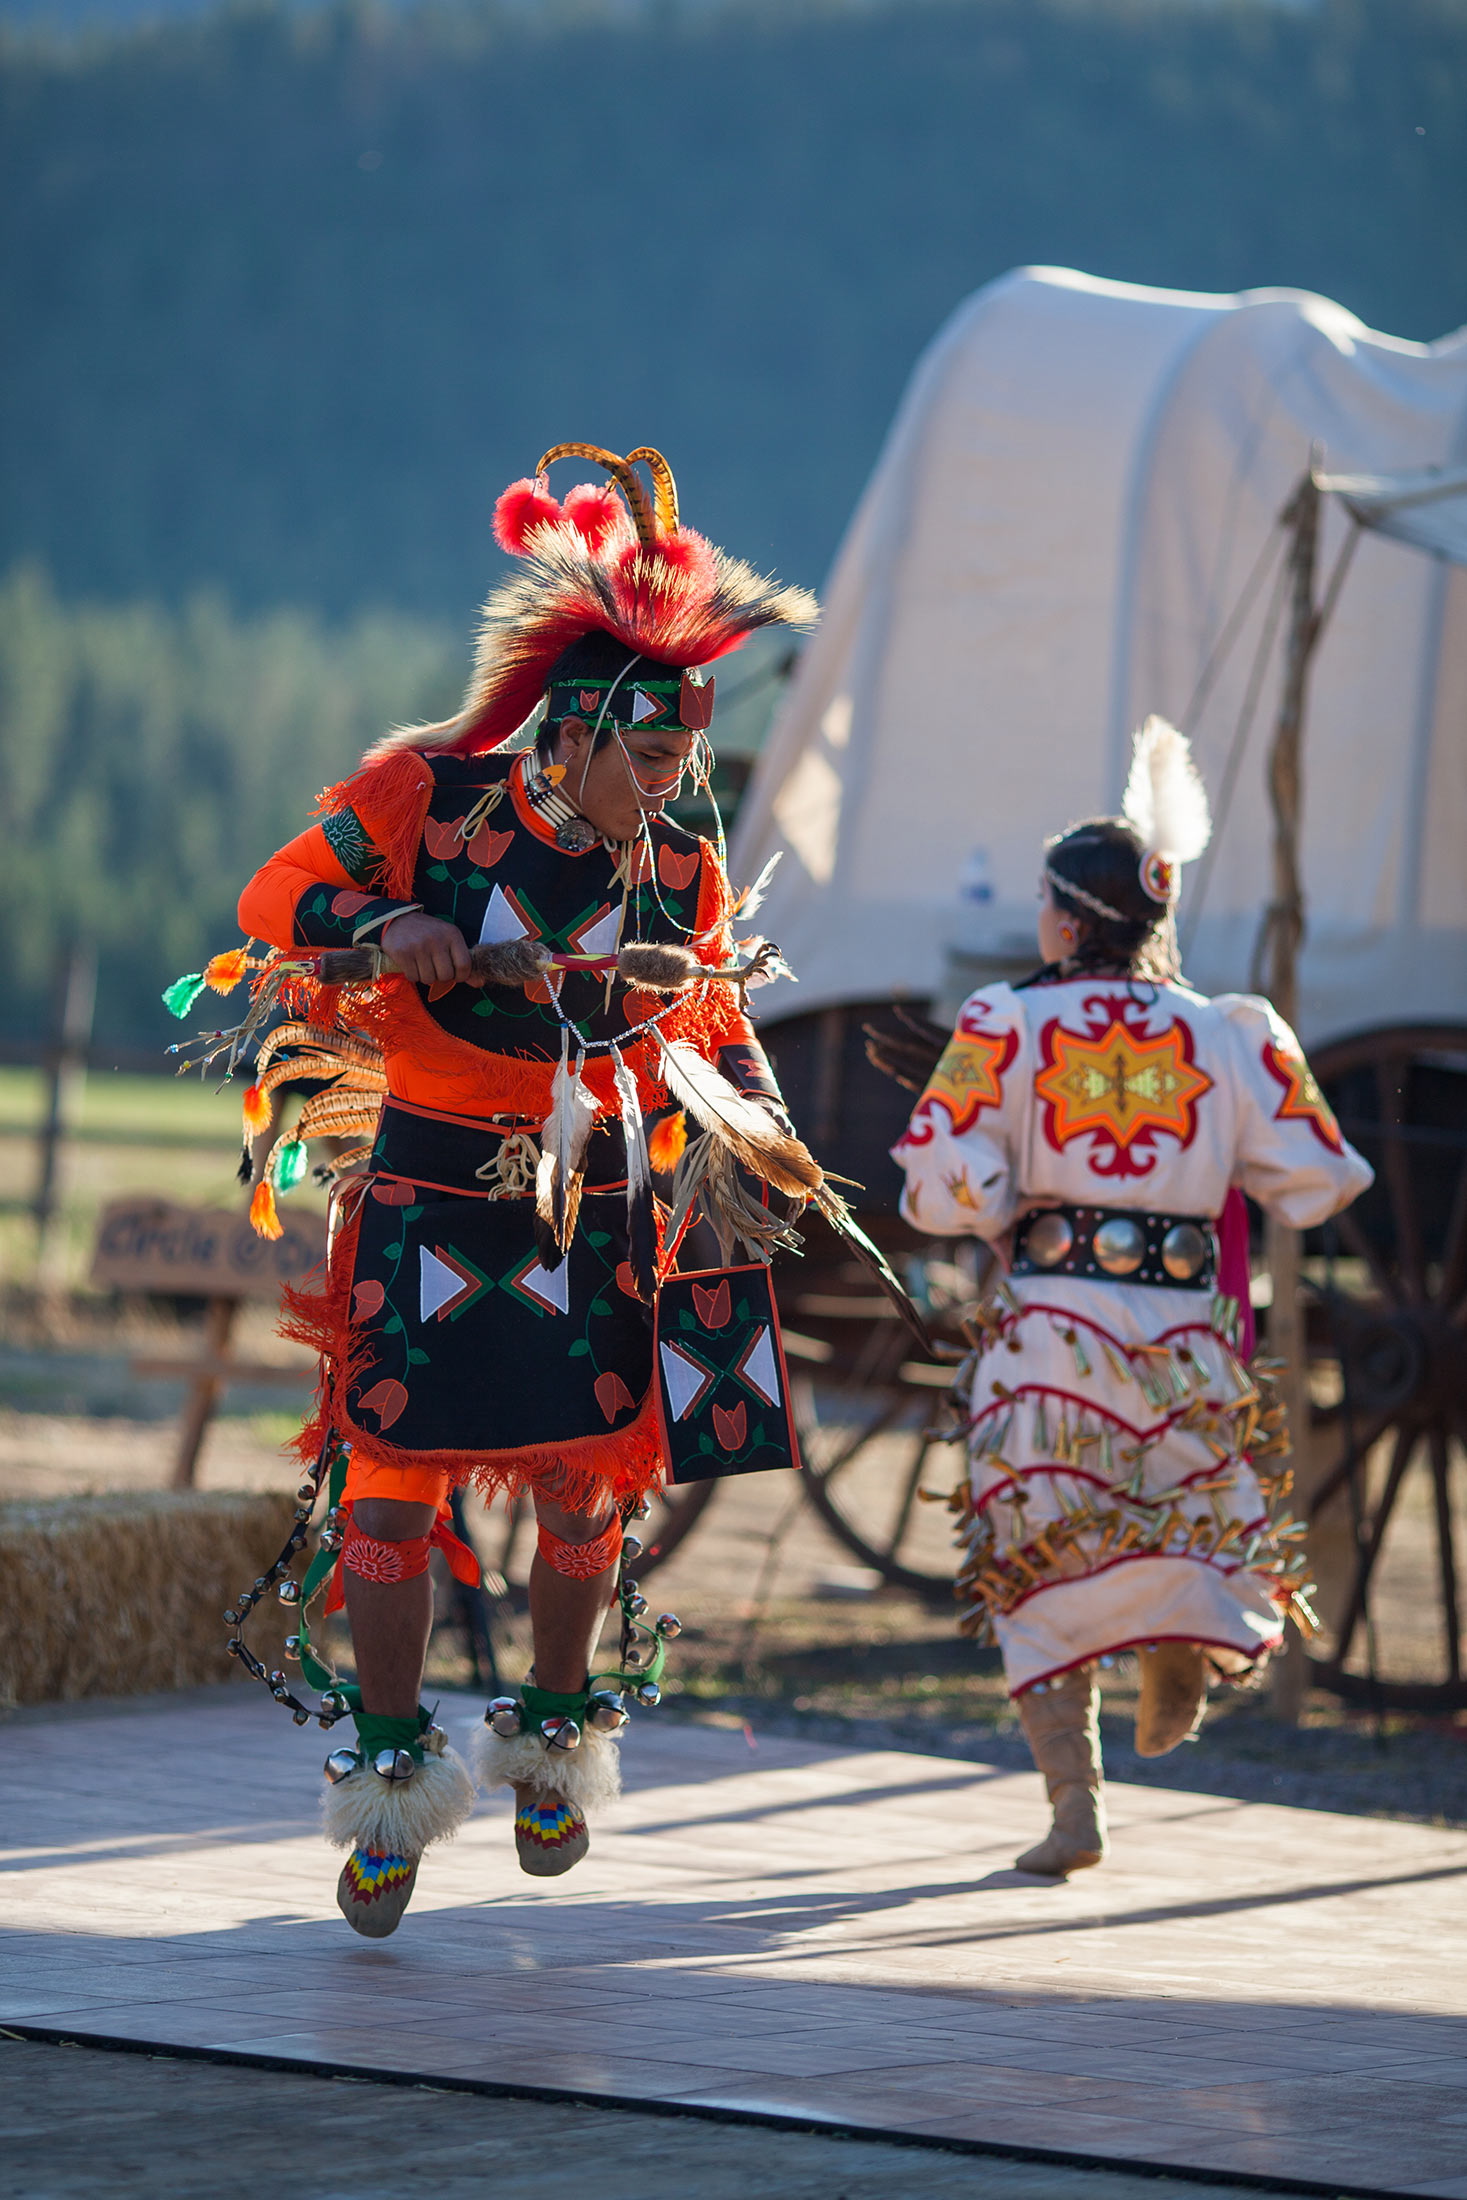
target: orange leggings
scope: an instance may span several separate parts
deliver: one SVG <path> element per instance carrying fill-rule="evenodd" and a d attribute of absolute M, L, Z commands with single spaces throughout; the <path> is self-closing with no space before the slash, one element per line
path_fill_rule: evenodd
<path fill-rule="evenodd" d="M 445 1469 L 405 1467 L 374 1459 L 360 1442 L 354 1442 L 342 1499 L 353 1506 L 365 1499 L 386 1499 L 431 1505 L 441 1513 L 446 1512 L 454 1479 Z M 595 1505 L 580 1513 L 571 1513 L 538 1492 L 533 1494 L 538 1521 L 573 1542 L 587 1540 L 584 1529 L 594 1530 L 604 1523 L 613 1503 L 609 1488 L 604 1488 Z M 579 1528 L 584 1531 L 579 1538 L 574 1531 Z"/>

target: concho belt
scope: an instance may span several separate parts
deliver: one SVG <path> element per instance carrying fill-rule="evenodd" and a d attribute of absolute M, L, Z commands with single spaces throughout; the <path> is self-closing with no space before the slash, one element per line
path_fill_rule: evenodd
<path fill-rule="evenodd" d="M 1175 1288 L 1208 1289 L 1215 1285 L 1218 1256 L 1217 1241 L 1210 1218 L 1066 1205 L 1031 1212 L 1015 1226 L 1012 1273 L 1020 1275 L 1058 1274 L 1089 1280 L 1109 1280 Z"/>

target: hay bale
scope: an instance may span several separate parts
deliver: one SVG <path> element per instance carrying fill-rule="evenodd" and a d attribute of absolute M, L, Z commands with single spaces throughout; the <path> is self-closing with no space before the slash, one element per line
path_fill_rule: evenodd
<path fill-rule="evenodd" d="M 142 1491 L 0 1505 L 0 1705 L 179 1689 L 238 1676 L 241 1670 L 227 1652 L 223 1609 L 277 1557 L 291 1528 L 295 1501 L 291 1494 Z M 258 1608 L 246 1633 L 251 1647 L 268 1665 L 279 1665 L 292 1614 L 272 1597 Z"/>

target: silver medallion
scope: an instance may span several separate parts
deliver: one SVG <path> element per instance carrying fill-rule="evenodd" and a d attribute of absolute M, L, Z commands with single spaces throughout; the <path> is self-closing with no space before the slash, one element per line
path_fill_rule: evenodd
<path fill-rule="evenodd" d="M 1190 1282 L 1201 1273 L 1206 1263 L 1208 1247 L 1203 1231 L 1193 1222 L 1176 1223 L 1166 1232 L 1161 1245 L 1162 1264 L 1169 1277 L 1180 1282 Z"/>
<path fill-rule="evenodd" d="M 1029 1260 L 1042 1269 L 1053 1269 L 1071 1253 L 1074 1241 L 1073 1229 L 1068 1219 L 1061 1212 L 1051 1211 L 1037 1216 L 1031 1220 L 1025 1233 L 1024 1248 Z"/>
<path fill-rule="evenodd" d="M 1142 1266 L 1146 1250 L 1145 1232 L 1140 1224 L 1127 1218 L 1112 1217 L 1098 1227 L 1092 1239 L 1092 1250 L 1097 1263 L 1106 1274 L 1116 1276 L 1133 1274 Z"/>

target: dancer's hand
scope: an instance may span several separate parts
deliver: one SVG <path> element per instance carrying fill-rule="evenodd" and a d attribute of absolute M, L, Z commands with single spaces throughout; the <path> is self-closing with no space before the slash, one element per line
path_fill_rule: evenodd
<path fill-rule="evenodd" d="M 417 912 L 411 912 L 395 919 L 382 930 L 381 945 L 398 972 L 421 985 L 483 984 L 472 971 L 468 946 L 457 925 Z"/>

